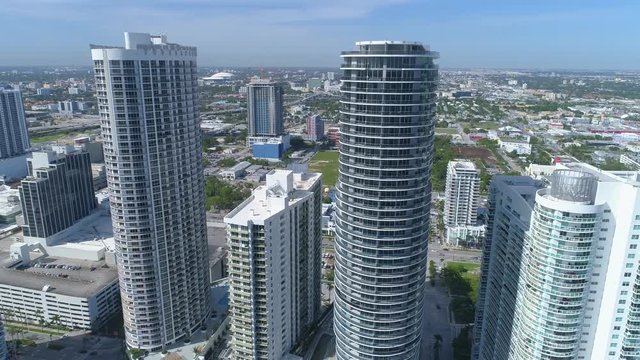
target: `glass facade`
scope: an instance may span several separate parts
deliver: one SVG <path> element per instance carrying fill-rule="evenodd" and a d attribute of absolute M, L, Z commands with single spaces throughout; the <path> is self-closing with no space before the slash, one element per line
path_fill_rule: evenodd
<path fill-rule="evenodd" d="M 574 171 L 556 171 L 552 177 L 554 181 L 550 189 L 538 191 L 529 231 L 526 235 L 522 257 L 522 264 L 515 312 L 512 354 L 510 358 L 515 360 L 536 359 L 575 359 L 579 351 L 582 329 L 591 283 L 594 255 L 600 231 L 601 215 L 601 207 L 592 204 L 596 193 L 592 190 L 598 185 L 594 176 Z M 582 186 L 573 188 L 572 198 L 580 201 L 559 200 L 549 194 L 560 194 L 559 189 L 566 188 L 567 184 L 581 184 Z M 563 193 L 563 197 L 568 199 L 567 194 Z"/>
<path fill-rule="evenodd" d="M 20 90 L 16 89 L 6 89 L 0 87 L 0 159 L 18 156 L 26 153 L 30 146 L 24 109 Z"/>
<path fill-rule="evenodd" d="M 283 89 L 281 84 L 266 80 L 255 80 L 248 85 L 248 98 L 247 102 L 248 110 L 248 120 L 249 124 L 248 133 L 249 136 L 276 136 L 284 134 L 283 105 Z"/>
<path fill-rule="evenodd" d="M 337 189 L 336 263 L 334 324 L 338 359 L 374 359 L 396 360 L 417 359 L 419 354 L 431 192 L 430 181 L 433 147 L 437 70 L 434 60 L 439 55 L 416 43 L 394 42 L 357 42 L 357 50 L 343 53 L 341 99 L 339 178 Z"/>

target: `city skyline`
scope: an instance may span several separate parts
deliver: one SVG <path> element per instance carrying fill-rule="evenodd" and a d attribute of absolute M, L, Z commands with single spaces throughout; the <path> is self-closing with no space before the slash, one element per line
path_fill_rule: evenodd
<path fill-rule="evenodd" d="M 167 0 L 159 2 L 141 1 L 122 12 L 122 1 L 86 4 L 75 0 L 5 0 L 0 15 L 5 26 L 13 29 L 14 36 L 0 38 L 0 46 L 12 50 L 0 56 L 0 65 L 82 65 L 91 63 L 86 51 L 86 43 L 114 43 L 118 38 L 112 34 L 141 30 L 172 35 L 177 43 L 188 41 L 199 48 L 200 66 L 339 66 L 332 54 L 358 40 L 369 39 L 388 40 L 407 39 L 429 43 L 445 55 L 440 62 L 444 68 L 630 69 L 639 70 L 640 50 L 626 44 L 640 32 L 632 23 L 640 5 L 627 1 L 618 2 L 614 5 L 593 1 L 545 2 L 532 4 L 518 4 L 502 1 L 491 4 L 429 2 L 418 0 L 388 0 L 339 2 L 333 0 L 322 2 L 279 0 L 263 4 L 254 0 L 205 2 L 200 0 L 181 2 Z M 92 20 L 92 15 L 98 12 L 113 20 L 96 25 Z"/>

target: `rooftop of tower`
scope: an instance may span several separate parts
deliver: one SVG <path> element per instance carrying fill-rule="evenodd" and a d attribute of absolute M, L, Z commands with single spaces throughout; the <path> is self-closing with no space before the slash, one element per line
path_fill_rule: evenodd
<path fill-rule="evenodd" d="M 173 48 L 179 48 L 193 50 L 197 48 L 190 46 L 185 46 L 178 44 L 167 42 L 167 35 L 154 35 L 147 33 L 124 32 L 125 47 L 123 47 L 104 45 L 99 45 L 91 44 L 90 47 L 92 50 L 97 49 L 113 49 L 130 50 L 143 49 L 152 47 Z"/>
<path fill-rule="evenodd" d="M 356 42 L 356 46 L 369 45 L 386 45 L 384 44 L 393 45 L 417 45 L 422 46 L 423 44 L 419 42 L 408 41 L 394 40 L 376 40 L 372 41 L 360 41 Z"/>
<path fill-rule="evenodd" d="M 430 51 L 430 47 L 420 42 L 392 40 L 377 40 L 373 41 L 359 41 L 355 43 L 356 46 L 356 50 L 341 52 L 341 57 L 353 55 L 367 55 L 371 56 L 376 55 L 384 55 L 411 56 L 426 57 L 435 59 L 439 57 L 439 53 L 434 51 Z"/>
<path fill-rule="evenodd" d="M 245 224 L 249 221 L 259 224 L 263 224 L 265 220 L 285 209 L 286 207 L 294 204 L 305 197 L 309 196 L 309 191 L 314 184 L 320 179 L 321 174 L 317 173 L 295 173 L 289 170 L 272 170 L 266 177 L 266 185 L 259 186 L 255 189 L 250 197 L 228 214 L 225 218 L 225 223 L 238 224 Z"/>
<path fill-rule="evenodd" d="M 451 166 L 457 169 L 461 169 L 476 170 L 476 166 L 473 162 L 465 160 L 460 159 L 456 159 L 449 162 L 449 166 Z"/>

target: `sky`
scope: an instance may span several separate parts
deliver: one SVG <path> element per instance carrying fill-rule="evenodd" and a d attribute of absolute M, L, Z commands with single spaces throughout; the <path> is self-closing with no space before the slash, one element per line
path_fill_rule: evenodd
<path fill-rule="evenodd" d="M 0 38 L 0 65 L 90 65 L 89 44 L 123 46 L 123 31 L 166 34 L 171 42 L 198 47 L 200 66 L 303 67 L 337 67 L 340 63 L 339 52 L 353 49 L 355 40 L 398 40 L 421 41 L 440 53 L 439 65 L 443 68 L 580 69 L 640 70 L 640 0 L 307 0 L 0 0 L 0 23 L 3 29 Z"/>

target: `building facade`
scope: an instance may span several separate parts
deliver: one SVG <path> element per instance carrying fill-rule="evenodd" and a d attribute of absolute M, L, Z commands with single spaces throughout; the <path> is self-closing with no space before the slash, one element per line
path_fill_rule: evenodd
<path fill-rule="evenodd" d="M 21 93 L 19 89 L 6 88 L 0 87 L 0 159 L 9 158 L 24 154 L 30 149 L 30 143 L 27 130 L 27 126 L 22 98 Z"/>
<path fill-rule="evenodd" d="M 314 114 L 316 115 L 311 115 L 307 117 L 306 122 L 307 139 L 311 141 L 316 141 L 320 140 L 324 138 L 324 122 L 320 115 Z"/>
<path fill-rule="evenodd" d="M 431 167 L 432 163 L 436 90 L 438 72 L 434 60 L 439 56 L 418 42 L 366 41 L 356 43 L 356 50 L 343 52 L 341 99 L 339 179 L 337 187 L 334 330 L 336 337 L 336 359 L 378 359 L 397 360 L 420 359 L 420 349 L 431 192 Z"/>
<path fill-rule="evenodd" d="M 69 146 L 53 146 L 51 151 L 34 152 L 28 161 L 29 176 L 22 181 L 19 188 L 24 224 L 22 228 L 25 237 L 47 238 L 69 227 L 79 220 L 90 214 L 97 207 L 94 191 L 92 172 L 89 153 L 77 150 Z"/>
<path fill-rule="evenodd" d="M 474 329 L 473 359 L 507 359 L 510 346 L 519 276 L 519 271 L 524 243 L 524 234 L 529 228 L 530 220 L 534 205 L 536 192 L 544 187 L 544 183 L 525 176 L 494 176 L 489 189 L 488 204 L 489 213 L 482 257 L 480 286 L 476 304 L 476 317 Z"/>
<path fill-rule="evenodd" d="M 262 79 L 253 79 L 248 86 L 247 102 L 248 116 L 248 136 L 279 136 L 284 134 L 283 105 L 283 95 L 284 91 L 282 85 L 274 81 Z"/>
<path fill-rule="evenodd" d="M 254 190 L 253 195 L 226 216 L 228 248 L 228 269 L 230 284 L 231 346 L 234 360 L 280 360 L 304 336 L 320 315 L 321 289 L 321 186 L 320 174 L 295 173 L 288 170 L 274 170 L 266 176 L 266 184 Z"/>
<path fill-rule="evenodd" d="M 154 352 L 181 339 L 189 338 L 192 331 L 201 326 L 210 313 L 206 225 L 204 201 L 204 182 L 200 122 L 198 110 L 196 48 L 167 42 L 166 37 L 139 33 L 125 33 L 125 47 L 91 46 L 91 52 L 95 67 L 96 91 L 100 116 L 109 193 L 127 345 Z"/>
<path fill-rule="evenodd" d="M 637 309 L 640 305 L 640 267 L 638 247 L 640 236 L 640 172 L 607 172 L 585 164 L 565 164 L 565 168 L 552 173 L 550 187 L 537 191 L 528 231 L 522 235 L 522 256 L 503 259 L 498 258 L 499 252 L 492 254 L 489 266 L 498 266 L 503 262 L 519 269 L 515 302 L 497 300 L 485 295 L 483 316 L 479 324 L 483 334 L 477 350 L 478 359 L 637 359 L 640 355 L 637 327 L 640 320 Z M 512 321 L 499 321 L 493 324 L 489 315 L 491 311 L 502 315 L 503 320 L 512 316 Z M 500 279 L 496 272 L 489 271 L 488 284 Z M 511 271 L 504 269 L 503 273 L 510 278 L 513 287 Z M 491 341 L 491 334 L 496 340 Z"/>
<path fill-rule="evenodd" d="M 41 319 L 49 323 L 57 323 L 68 327 L 89 330 L 97 330 L 120 311 L 119 290 L 117 278 L 114 273 L 109 282 L 99 288 L 87 290 L 70 281 L 69 287 L 75 286 L 77 289 L 67 291 L 44 285 L 38 289 L 25 285 L 17 283 L 22 276 L 10 283 L 3 280 L 0 284 L 0 311 L 6 319 L 16 322 L 38 324 Z M 27 278 L 24 284 L 33 284 L 32 279 Z M 46 279 L 43 280 L 42 284 L 46 284 Z"/>

